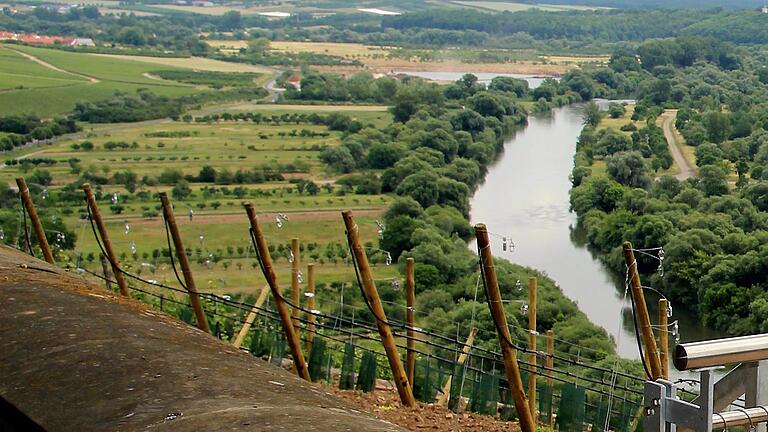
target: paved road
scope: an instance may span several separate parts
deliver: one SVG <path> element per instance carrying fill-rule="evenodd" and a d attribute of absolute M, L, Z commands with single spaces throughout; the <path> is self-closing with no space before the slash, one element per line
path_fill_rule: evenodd
<path fill-rule="evenodd" d="M 674 128 L 674 124 L 677 116 L 677 110 L 667 110 L 662 114 L 663 120 L 663 129 L 669 148 L 671 154 L 680 171 L 676 176 L 677 179 L 681 181 L 696 175 L 696 171 L 688 162 L 683 155 L 678 145 L 677 138 Z"/>

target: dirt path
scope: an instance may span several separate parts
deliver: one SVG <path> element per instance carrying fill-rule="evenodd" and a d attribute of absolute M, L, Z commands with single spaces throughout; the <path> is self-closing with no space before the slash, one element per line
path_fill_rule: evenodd
<path fill-rule="evenodd" d="M 678 166 L 680 170 L 680 173 L 676 175 L 676 178 L 681 181 L 696 175 L 696 170 L 689 164 L 687 160 L 681 152 L 676 134 L 674 128 L 674 124 L 677 114 L 677 110 L 666 110 L 662 116 L 664 120 L 663 123 L 663 131 L 669 147 L 670 152 L 675 162 Z"/>
<path fill-rule="evenodd" d="M 93 77 L 65 70 L 51 64 L 41 59 L 30 54 L 25 53 L 21 51 L 11 49 L 11 50 L 24 57 L 31 61 L 35 62 L 45 67 L 55 71 L 79 77 L 87 80 L 92 83 L 98 83 L 101 81 Z"/>

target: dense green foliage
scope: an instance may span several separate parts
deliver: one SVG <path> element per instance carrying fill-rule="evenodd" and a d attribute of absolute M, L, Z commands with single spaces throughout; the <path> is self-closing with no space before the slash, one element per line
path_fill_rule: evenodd
<path fill-rule="evenodd" d="M 579 141 L 570 202 L 590 243 L 615 270 L 624 272 L 620 243 L 628 239 L 637 248 L 663 247 L 666 252 L 662 274 L 656 271 L 659 261 L 643 256 L 638 258 L 649 284 L 664 291 L 672 300 L 698 312 L 704 324 L 736 335 L 768 331 L 765 312 L 768 301 L 768 287 L 764 275 L 767 270 L 761 257 L 768 249 L 768 212 L 765 164 L 768 160 L 768 108 L 764 101 L 768 92 L 762 80 L 764 70 L 739 53 L 703 40 L 678 39 L 643 44 L 637 50 L 645 70 L 638 70 L 625 54 L 614 56 L 610 69 L 612 73 L 633 81 L 638 102 L 633 117 L 639 124 L 625 133 L 586 126 Z M 689 144 L 697 146 L 695 152 L 698 175 L 681 182 L 667 175 L 651 182 L 649 176 L 669 162 L 663 133 L 654 123 L 664 108 L 679 108 L 676 125 Z M 606 158 L 607 173 L 593 175 L 593 162 Z M 590 71 L 592 78 L 610 71 Z"/>
<path fill-rule="evenodd" d="M 81 128 L 71 119 L 57 119 L 50 121 L 44 121 L 32 115 L 14 116 L 0 117 L 0 151 L 8 151 L 20 146 L 40 140 L 47 140 L 61 135 L 78 131 Z"/>
<path fill-rule="evenodd" d="M 152 74 L 164 79 L 198 85 L 204 85 L 219 88 L 231 86 L 239 87 L 246 86 L 254 86 L 254 80 L 260 75 L 253 73 L 218 72 L 210 71 L 165 70 L 160 70 L 152 73 Z"/>
<path fill-rule="evenodd" d="M 256 87 L 242 87 L 231 89 L 207 92 L 174 98 L 163 96 L 159 96 L 151 92 L 140 89 L 134 95 L 118 92 L 110 99 L 96 102 L 77 102 L 72 117 L 77 120 L 98 123 L 134 122 L 167 117 L 178 119 L 185 108 L 193 107 L 205 102 L 251 99 L 257 99 L 262 97 L 267 93 L 264 89 Z"/>

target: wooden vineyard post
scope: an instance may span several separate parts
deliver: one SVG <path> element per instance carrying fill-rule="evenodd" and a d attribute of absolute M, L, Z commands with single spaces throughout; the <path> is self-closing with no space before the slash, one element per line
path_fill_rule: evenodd
<path fill-rule="evenodd" d="M 267 244 L 257 220 L 255 209 L 251 203 L 246 203 L 245 207 L 256 243 L 255 247 L 260 258 L 263 269 L 264 276 L 272 292 L 273 296 L 293 359 L 295 368 L 299 376 L 307 381 L 311 381 L 304 355 L 301 350 L 300 341 L 293 324 L 292 318 L 287 306 L 283 298 L 272 263 Z"/>
<path fill-rule="evenodd" d="M 291 283 L 291 302 L 293 303 L 292 314 L 294 328 L 299 328 L 299 312 L 300 300 L 299 271 L 300 258 L 299 241 L 297 238 L 293 238 L 292 241 L 292 249 L 291 249 L 293 258 L 292 262 Z"/>
<path fill-rule="evenodd" d="M 665 379 L 669 379 L 669 340 L 668 317 L 668 301 L 663 298 L 659 300 L 659 330 L 660 360 L 662 372 L 662 377 Z"/>
<path fill-rule="evenodd" d="M 407 341 L 406 364 L 406 370 L 409 382 L 414 383 L 415 357 L 415 331 L 413 330 L 415 325 L 415 288 L 414 265 L 414 259 L 409 257 L 406 261 L 406 305 Z"/>
<path fill-rule="evenodd" d="M 102 271 L 104 276 L 105 285 L 106 289 L 110 291 L 112 290 L 111 277 L 108 265 L 108 261 L 106 257 L 103 253 L 99 253 L 99 256 L 102 267 Z"/>
<path fill-rule="evenodd" d="M 536 351 L 536 339 L 537 333 L 536 329 L 537 313 L 537 280 L 534 276 L 529 279 L 529 308 L 528 312 L 529 324 L 529 348 L 531 351 L 529 354 L 529 362 L 531 365 L 531 370 L 529 374 L 528 390 L 529 406 L 533 416 L 536 412 L 536 377 L 538 357 Z"/>
<path fill-rule="evenodd" d="M 490 311 L 498 331 L 504 364 L 509 386 L 514 402 L 522 432 L 535 432 L 536 426 L 525 393 L 516 356 L 516 348 L 511 345 L 511 338 L 501 298 L 490 246 L 488 231 L 484 224 L 478 224 L 474 226 L 481 258 L 481 266 L 487 293 Z"/>
<path fill-rule="evenodd" d="M 82 188 L 86 197 L 86 202 L 99 234 L 105 252 L 107 256 L 105 257 L 110 263 L 115 280 L 119 288 L 121 295 L 125 296 L 129 296 L 129 290 L 123 274 L 119 266 L 119 263 L 113 249 L 108 233 L 104 224 L 92 190 L 88 183 L 83 183 Z"/>
<path fill-rule="evenodd" d="M 16 181 L 21 199 L 24 206 L 29 217 L 39 245 L 43 253 L 45 261 L 51 264 L 55 264 L 52 252 L 47 240 L 44 230 L 31 198 L 29 190 L 23 177 L 17 177 Z"/>
<path fill-rule="evenodd" d="M 252 326 L 258 313 L 258 311 L 261 307 L 266 299 L 267 295 L 269 292 L 269 286 L 264 286 L 261 290 L 259 296 L 256 301 L 254 305 L 248 315 L 243 326 L 240 330 L 233 344 L 233 347 L 240 348 L 248 332 Z"/>
<path fill-rule="evenodd" d="M 190 303 L 195 313 L 198 328 L 205 332 L 210 334 L 210 330 L 207 322 L 207 318 L 202 307 L 199 294 L 197 290 L 183 243 L 177 227 L 172 207 L 166 193 L 161 191 L 160 196 L 163 209 L 163 216 L 171 235 L 177 257 L 180 264 L 185 282 L 185 287 L 189 293 Z M 173 252 L 169 250 L 169 255 Z"/>
<path fill-rule="evenodd" d="M 478 329 L 473 327 L 471 330 L 459 356 L 456 365 L 462 368 L 467 359 Z M 439 406 L 445 405 L 449 402 L 452 383 L 452 376 L 449 376 L 436 403 Z"/>
<path fill-rule="evenodd" d="M 358 267 L 362 286 L 368 304 L 371 309 L 375 319 L 401 401 L 404 406 L 411 407 L 415 405 L 415 400 L 410 382 L 401 363 L 394 337 L 388 322 L 371 273 L 367 257 L 360 240 L 358 229 L 353 217 L 352 212 L 348 210 L 342 213 L 347 233 L 347 238 L 352 250 L 353 257 Z"/>
<path fill-rule="evenodd" d="M 547 354 L 548 354 L 546 362 L 547 370 L 547 377 L 548 395 L 550 399 L 548 417 L 550 424 L 550 428 L 554 429 L 554 422 L 552 404 L 554 385 L 553 375 L 554 361 L 554 341 L 553 330 L 547 330 Z"/>
<path fill-rule="evenodd" d="M 306 335 L 307 355 L 309 356 L 312 349 L 315 332 L 315 326 L 316 316 L 311 311 L 315 311 L 315 271 L 314 262 L 307 265 L 308 280 L 307 289 L 305 294 L 307 298 L 307 310 L 311 313 L 307 313 L 307 328 Z"/>
<path fill-rule="evenodd" d="M 637 262 L 635 258 L 632 246 L 630 242 L 623 243 L 623 252 L 626 265 L 628 269 L 631 288 L 631 292 L 635 307 L 638 323 L 642 336 L 643 343 L 650 365 L 651 379 L 656 380 L 662 376 L 661 366 L 657 347 L 651 324 L 647 305 L 645 301 L 644 294 L 639 275 Z"/>

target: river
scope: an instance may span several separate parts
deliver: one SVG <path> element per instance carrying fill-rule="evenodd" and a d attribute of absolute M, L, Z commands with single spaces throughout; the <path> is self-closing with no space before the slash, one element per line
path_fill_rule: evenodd
<path fill-rule="evenodd" d="M 530 116 L 529 125 L 506 140 L 504 152 L 490 168 L 484 183 L 478 188 L 471 201 L 471 223 L 485 222 L 491 232 L 511 239 L 515 245 L 513 252 L 504 252 L 500 241 L 493 242 L 493 254 L 516 263 L 537 269 L 549 275 L 594 323 L 604 328 L 616 341 L 618 354 L 628 358 L 639 358 L 628 301 L 624 300 L 624 277 L 613 273 L 588 250 L 583 235 L 576 227 L 576 215 L 569 210 L 569 191 L 571 186 L 568 176 L 572 169 L 577 139 L 582 129 L 583 104 L 554 109 L 551 113 Z M 715 336 L 678 306 L 671 320 L 680 320 L 681 341 L 699 340 Z M 657 298 L 648 295 L 649 303 L 653 306 Z M 652 307 L 651 316 L 656 316 L 656 309 Z"/>

